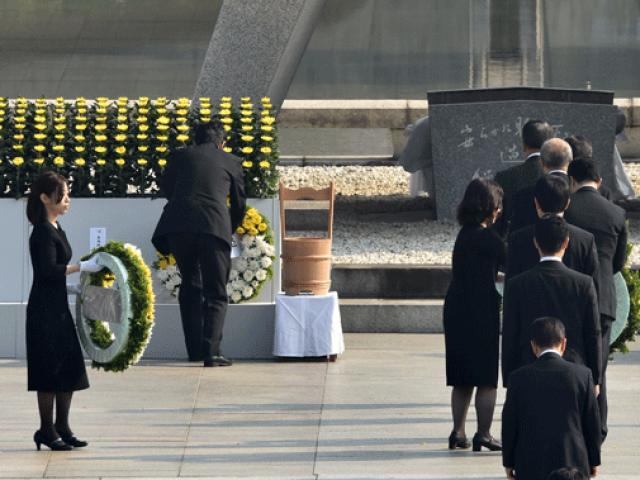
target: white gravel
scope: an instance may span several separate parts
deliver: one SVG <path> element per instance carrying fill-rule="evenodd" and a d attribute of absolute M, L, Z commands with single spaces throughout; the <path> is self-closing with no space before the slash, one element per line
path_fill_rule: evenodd
<path fill-rule="evenodd" d="M 357 215 L 337 215 L 334 223 L 333 246 L 333 264 L 386 264 L 451 265 L 451 254 L 459 228 L 456 223 L 449 221 L 424 221 L 389 223 L 360 221 Z M 280 167 L 282 179 L 288 188 L 298 188 L 302 186 L 313 186 L 317 188 L 327 186 L 333 179 L 338 194 L 366 196 L 387 195 L 408 195 L 408 183 L 409 175 L 400 167 Z M 633 249 L 629 261 L 630 265 L 640 266 L 640 220 L 630 220 L 629 241 L 636 244 Z M 625 167 L 638 193 L 640 194 L 640 164 L 626 163 Z M 286 236 L 317 236 L 315 232 L 288 232 Z"/>

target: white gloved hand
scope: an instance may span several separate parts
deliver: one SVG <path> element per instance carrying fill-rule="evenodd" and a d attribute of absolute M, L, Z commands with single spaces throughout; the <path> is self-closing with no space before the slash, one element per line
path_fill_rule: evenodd
<path fill-rule="evenodd" d="M 82 292 L 82 285 L 80 284 L 66 284 L 67 294 L 70 295 L 80 295 Z"/>
<path fill-rule="evenodd" d="M 89 273 L 97 272 L 103 269 L 105 266 L 97 264 L 97 257 L 93 256 L 88 260 L 83 262 L 79 262 L 80 272 L 91 272 Z"/>

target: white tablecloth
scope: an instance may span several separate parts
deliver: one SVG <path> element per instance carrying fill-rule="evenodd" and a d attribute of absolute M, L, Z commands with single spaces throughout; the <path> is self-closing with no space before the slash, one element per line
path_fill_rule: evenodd
<path fill-rule="evenodd" d="M 289 356 L 294 357 L 317 356 L 340 354 L 344 351 L 344 344 L 337 292 L 331 292 L 327 295 L 309 296 L 289 296 L 282 294 L 276 295 L 276 309 L 274 351 L 274 356 Z"/>

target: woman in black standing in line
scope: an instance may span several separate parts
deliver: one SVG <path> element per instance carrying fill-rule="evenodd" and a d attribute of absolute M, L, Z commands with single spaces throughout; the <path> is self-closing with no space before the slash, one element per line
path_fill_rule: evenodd
<path fill-rule="evenodd" d="M 454 425 L 449 441 L 449 449 L 466 448 L 472 446 L 465 434 L 465 423 L 473 392 L 476 386 L 475 406 L 479 428 L 473 439 L 473 451 L 479 451 L 483 447 L 493 450 L 501 450 L 501 444 L 490 436 L 497 389 L 499 350 L 499 320 L 500 296 L 495 287 L 499 269 L 505 269 L 507 248 L 497 233 L 490 227 L 501 213 L 503 192 L 500 186 L 491 180 L 475 179 L 468 186 L 457 211 L 457 221 L 462 226 L 455 243 L 452 260 L 453 277 L 445 298 L 443 317 L 445 337 L 447 385 L 453 386 L 451 402 Z"/>
<path fill-rule="evenodd" d="M 35 180 L 27 204 L 27 217 L 33 228 L 29 243 L 33 272 L 33 280 L 26 311 L 26 327 L 28 391 L 37 391 L 38 405 L 41 424 L 33 437 L 38 450 L 43 443 L 53 450 L 70 450 L 74 447 L 84 447 L 88 443 L 75 437 L 69 425 L 69 413 L 73 392 L 89 387 L 83 356 L 69 308 L 65 276 L 79 271 L 98 272 L 102 267 L 93 259 L 74 265 L 68 265 L 72 252 L 64 232 L 57 221 L 58 216 L 65 214 L 69 206 L 69 192 L 66 178 L 54 172 L 46 172 Z M 56 418 L 54 423 L 54 403 L 56 408 Z"/>

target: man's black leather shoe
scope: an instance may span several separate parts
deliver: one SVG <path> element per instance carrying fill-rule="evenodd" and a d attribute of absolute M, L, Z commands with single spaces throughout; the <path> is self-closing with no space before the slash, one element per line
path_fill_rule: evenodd
<path fill-rule="evenodd" d="M 204 359 L 204 367 L 226 366 L 230 366 L 234 363 L 229 359 L 221 355 L 219 356 L 209 357 Z"/>

